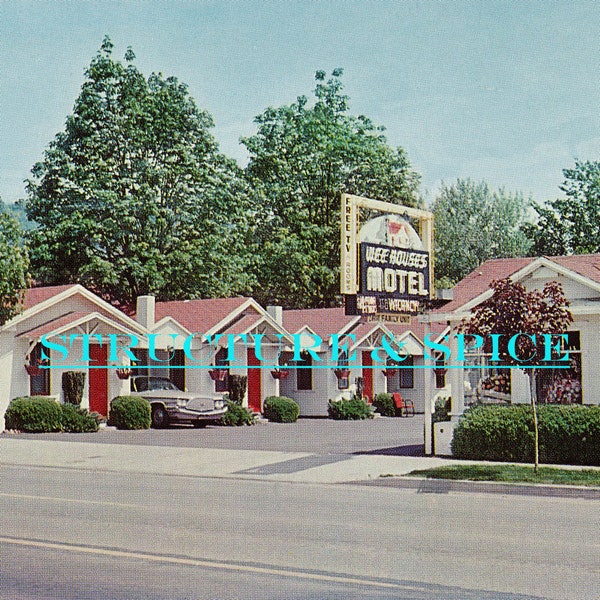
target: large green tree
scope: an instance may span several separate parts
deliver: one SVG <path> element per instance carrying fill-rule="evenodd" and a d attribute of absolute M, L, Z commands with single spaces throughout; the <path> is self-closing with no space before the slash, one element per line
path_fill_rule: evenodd
<path fill-rule="evenodd" d="M 532 242 L 531 255 L 557 256 L 561 255 L 595 253 L 600 252 L 600 162 L 584 161 L 576 161 L 574 168 L 563 170 L 564 182 L 560 187 L 566 197 L 552 200 L 543 205 L 534 204 L 538 217 L 536 223 L 525 226 L 525 232 Z"/>
<path fill-rule="evenodd" d="M 329 79 L 323 70 L 316 73 L 316 87 L 313 101 L 302 95 L 292 104 L 266 110 L 255 119 L 259 129 L 256 134 L 242 140 L 251 156 L 246 171 L 255 191 L 255 253 L 254 272 L 259 283 L 254 294 L 261 302 L 282 304 L 287 307 L 312 307 L 333 305 L 339 298 L 339 283 L 340 195 L 344 192 L 411 206 L 418 204 L 419 175 L 413 170 L 403 149 L 389 146 L 382 127 L 377 127 L 366 116 L 354 116 L 349 113 L 348 97 L 342 93 L 342 69 L 335 69 Z"/>
<path fill-rule="evenodd" d="M 17 221 L 7 213 L 6 207 L 0 198 L 0 326 L 20 312 L 22 308 L 23 293 L 29 282 L 28 270 L 29 262 L 27 251 L 22 242 L 22 231 Z"/>
<path fill-rule="evenodd" d="M 85 81 L 64 130 L 58 133 L 45 152 L 43 161 L 34 166 L 26 203 L 27 215 L 39 225 L 31 235 L 32 261 L 36 280 L 48 284 L 80 282 L 114 302 L 130 303 L 137 295 L 151 293 L 162 299 L 227 295 L 244 290 L 249 282 L 243 264 L 246 182 L 236 163 L 222 155 L 209 129 L 214 125 L 211 116 L 197 107 L 185 86 L 175 78 L 152 73 L 147 79 L 134 65 L 134 53 L 128 49 L 124 64 L 112 58 L 113 45 L 107 36 L 85 74 Z"/>
<path fill-rule="evenodd" d="M 494 192 L 485 181 L 476 182 L 469 179 L 458 179 L 455 183 L 443 185 L 432 205 L 435 227 L 435 271 L 437 281 L 445 286 L 452 285 L 472 271 L 487 259 L 526 256 L 530 243 L 521 229 L 527 217 L 529 202 L 519 193 L 511 193 L 501 189 Z"/>

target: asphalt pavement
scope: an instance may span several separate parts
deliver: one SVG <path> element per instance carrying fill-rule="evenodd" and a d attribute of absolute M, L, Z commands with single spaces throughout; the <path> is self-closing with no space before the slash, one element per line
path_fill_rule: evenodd
<path fill-rule="evenodd" d="M 272 481 L 327 484 L 356 483 L 397 487 L 417 487 L 424 492 L 472 491 L 569 496 L 600 498 L 600 488 L 586 489 L 578 487 L 427 481 L 417 481 L 403 476 L 414 470 L 431 468 L 449 464 L 466 464 L 470 462 L 423 455 L 423 417 L 418 415 L 413 418 L 380 418 L 369 421 L 334 421 L 326 419 L 302 419 L 293 424 L 261 423 L 251 427 L 209 427 L 203 430 L 181 427 L 162 430 L 122 431 L 107 426 L 95 434 L 19 434 L 4 433 L 0 437 L 0 464 L 8 466 L 38 466 L 111 472 L 185 476 L 192 477 L 264 479 Z"/>

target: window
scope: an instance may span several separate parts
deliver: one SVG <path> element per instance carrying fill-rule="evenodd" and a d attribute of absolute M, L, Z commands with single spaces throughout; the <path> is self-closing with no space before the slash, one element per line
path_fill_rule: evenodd
<path fill-rule="evenodd" d="M 349 378 L 348 355 L 346 351 L 342 351 L 339 357 L 337 371 L 336 375 L 338 383 L 338 389 L 344 390 L 349 388 Z"/>
<path fill-rule="evenodd" d="M 229 391 L 229 368 L 223 370 L 226 374 L 223 379 L 219 379 L 215 380 L 215 392 L 225 392 Z M 228 352 L 225 348 L 221 348 L 217 353 L 215 357 L 215 367 L 222 367 L 224 366 L 229 367 L 229 363 L 227 359 Z"/>
<path fill-rule="evenodd" d="M 387 359 L 386 366 L 387 392 L 390 393 L 403 389 L 410 389 L 414 388 L 414 360 L 412 356 L 408 356 L 400 363 Z"/>
<path fill-rule="evenodd" d="M 30 395 L 40 395 L 45 396 L 50 395 L 50 369 L 46 368 L 40 368 L 36 374 L 30 375 Z M 42 360 L 41 355 L 42 347 L 39 342 L 33 349 L 30 354 L 30 364 L 40 364 Z"/>
<path fill-rule="evenodd" d="M 408 356 L 401 364 L 399 370 L 399 385 L 400 389 L 406 389 L 414 387 L 414 360 L 413 356 Z"/>
<path fill-rule="evenodd" d="M 306 356 L 303 356 L 303 360 L 297 363 L 301 368 L 296 368 L 297 386 L 297 390 L 313 390 L 313 385 L 312 366 L 313 362 L 311 354 L 307 354 Z"/>
<path fill-rule="evenodd" d="M 538 402 L 547 403 L 558 403 L 563 404 L 582 403 L 581 370 L 581 347 L 579 331 L 569 331 L 562 352 L 568 351 L 570 362 L 558 361 L 554 363 L 557 367 L 568 364 L 570 368 L 539 369 L 536 374 L 536 379 Z"/>

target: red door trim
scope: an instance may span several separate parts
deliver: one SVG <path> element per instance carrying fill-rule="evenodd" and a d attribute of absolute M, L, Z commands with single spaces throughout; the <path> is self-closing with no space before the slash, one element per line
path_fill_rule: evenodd
<path fill-rule="evenodd" d="M 107 365 L 107 347 L 94 344 L 90 346 L 90 366 L 95 368 L 88 369 L 89 377 L 89 403 L 91 412 L 97 412 L 104 416 L 108 416 L 108 370 L 105 368 L 96 368 Z"/>
<path fill-rule="evenodd" d="M 372 357 L 370 351 L 362 351 L 362 363 L 363 367 L 362 371 L 363 383 L 363 395 L 368 397 L 369 404 L 372 403 L 373 399 L 374 386 L 373 385 L 373 371 L 372 367 L 373 363 Z"/>
<path fill-rule="evenodd" d="M 262 412 L 261 399 L 262 394 L 261 383 L 261 374 L 262 370 L 259 368 L 248 368 L 248 405 L 250 410 L 258 413 Z M 248 347 L 247 352 L 247 365 L 257 367 L 261 365 L 255 354 L 254 349 Z"/>

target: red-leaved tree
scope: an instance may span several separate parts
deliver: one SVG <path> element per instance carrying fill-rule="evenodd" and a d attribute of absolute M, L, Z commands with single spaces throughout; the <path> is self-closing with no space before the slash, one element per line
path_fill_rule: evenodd
<path fill-rule="evenodd" d="M 492 334 L 501 334 L 495 337 L 497 345 L 498 366 L 521 367 L 528 375 L 534 426 L 535 456 L 535 472 L 539 467 L 539 439 L 536 403 L 537 398 L 536 383 L 536 373 L 539 366 L 548 363 L 543 334 L 551 334 L 553 346 L 559 343 L 557 336 L 565 333 L 573 319 L 569 308 L 569 303 L 560 284 L 554 281 L 547 283 L 542 290 L 536 289 L 529 291 L 519 282 L 513 282 L 508 278 L 491 282 L 493 295 L 474 309 L 471 317 L 460 324 L 459 328 L 462 333 L 481 335 L 485 339 L 483 351 L 492 352 Z M 524 334 L 517 337 L 513 347 L 509 347 L 510 339 L 518 334 Z"/>

